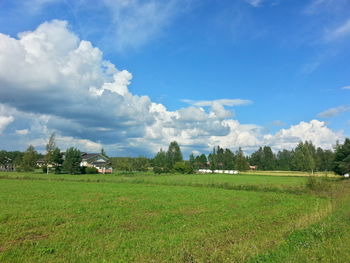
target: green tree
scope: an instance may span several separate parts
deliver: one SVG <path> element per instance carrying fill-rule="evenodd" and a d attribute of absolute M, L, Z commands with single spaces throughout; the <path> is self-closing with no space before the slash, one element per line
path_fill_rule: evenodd
<path fill-rule="evenodd" d="M 174 141 L 169 144 L 168 150 L 166 154 L 166 157 L 168 165 L 167 167 L 170 171 L 173 167 L 173 166 L 176 162 L 180 162 L 183 161 L 183 158 L 180 147 L 176 141 Z"/>
<path fill-rule="evenodd" d="M 281 151 L 280 150 L 277 154 L 276 167 L 277 170 L 287 171 L 290 171 L 291 169 L 291 162 L 293 158 L 293 152 L 285 149 Z"/>
<path fill-rule="evenodd" d="M 56 172 L 57 174 L 61 172 L 61 167 L 63 163 L 63 157 L 61 152 L 59 148 L 57 147 L 56 147 L 53 152 L 52 155 L 52 163 L 55 170 L 55 174 Z"/>
<path fill-rule="evenodd" d="M 81 156 L 81 152 L 77 149 L 73 147 L 71 147 L 67 149 L 65 155 L 65 159 L 63 163 L 63 169 L 71 174 L 76 174 L 80 173 L 80 164 L 82 159 Z"/>
<path fill-rule="evenodd" d="M 108 158 L 108 156 L 105 151 L 104 148 L 101 148 L 101 150 L 100 154 L 103 156 Z"/>
<path fill-rule="evenodd" d="M 350 172 L 350 139 L 348 138 L 347 137 L 342 145 L 338 144 L 335 149 L 334 166 L 333 171 L 338 174 L 342 175 Z"/>
<path fill-rule="evenodd" d="M 47 167 L 50 167 L 48 166 L 53 165 L 53 157 L 54 151 L 56 147 L 55 137 L 55 133 L 52 133 L 46 146 L 46 154 L 45 159 Z"/>
<path fill-rule="evenodd" d="M 249 169 L 249 164 L 247 160 L 244 155 L 243 151 L 242 150 L 240 146 L 236 152 L 235 157 L 235 168 L 240 171 L 245 171 Z"/>
<path fill-rule="evenodd" d="M 193 169 L 190 164 L 189 162 L 182 161 L 180 162 L 176 162 L 173 167 L 173 170 L 176 172 L 184 174 L 189 174 L 193 173 Z"/>
<path fill-rule="evenodd" d="M 276 165 L 275 163 L 276 161 L 275 155 L 273 153 L 271 147 L 267 146 L 264 146 L 263 151 L 262 165 L 263 170 L 274 170 Z"/>
<path fill-rule="evenodd" d="M 156 155 L 153 160 L 153 169 L 155 173 L 162 173 L 169 172 L 168 165 L 167 157 L 167 153 L 160 149 L 160 150 Z"/>
<path fill-rule="evenodd" d="M 30 171 L 34 171 L 34 170 L 36 167 L 36 162 L 38 159 L 38 154 L 35 149 L 32 145 L 30 145 L 25 152 L 23 156 L 22 161 L 20 166 L 20 170 L 28 172 Z"/>
<path fill-rule="evenodd" d="M 315 161 L 315 157 L 314 146 L 309 142 L 300 142 L 295 149 L 294 152 L 292 163 L 293 170 L 303 171 L 312 172 L 315 170 L 316 165 Z"/>

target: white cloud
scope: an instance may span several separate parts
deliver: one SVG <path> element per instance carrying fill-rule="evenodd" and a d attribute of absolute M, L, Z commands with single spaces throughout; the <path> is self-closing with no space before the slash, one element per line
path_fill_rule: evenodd
<path fill-rule="evenodd" d="M 253 124 L 244 124 L 232 119 L 232 112 L 224 107 L 230 107 L 251 104 L 251 100 L 229 99 L 198 101 L 187 101 L 191 106 L 170 112 L 164 105 L 152 102 L 149 97 L 135 95 L 128 89 L 133 75 L 125 70 L 119 70 L 111 63 L 104 60 L 102 52 L 87 41 L 81 40 L 70 31 L 66 22 L 56 20 L 40 25 L 36 30 L 19 34 L 18 39 L 0 34 L 0 104 L 0 130 L 4 132 L 10 122 L 16 131 L 9 135 L 11 146 L 29 144 L 43 149 L 52 131 L 57 132 L 57 143 L 63 149 L 74 145 L 84 151 L 98 151 L 103 145 L 107 150 L 123 155 L 153 154 L 162 147 L 166 148 L 169 143 L 174 140 L 178 141 L 184 151 L 188 153 L 193 151 L 208 152 L 216 145 L 233 149 L 240 146 L 249 151 L 261 145 L 270 144 L 277 150 L 281 147 L 294 145 L 301 139 L 307 139 L 327 146 L 335 139 L 341 136 L 328 129 L 324 123 L 315 120 L 308 123 L 302 123 L 272 135 L 264 135 L 261 127 Z"/>
<path fill-rule="evenodd" d="M 14 120 L 13 116 L 0 116 L 0 134 L 4 131 L 9 124 L 14 121 Z"/>
<path fill-rule="evenodd" d="M 234 106 L 247 105 L 252 103 L 252 101 L 251 100 L 237 99 L 226 99 L 210 100 L 206 100 L 196 101 L 184 99 L 183 101 L 185 102 L 199 107 L 212 106 L 215 104 L 219 104 L 223 106 Z"/>
<path fill-rule="evenodd" d="M 336 116 L 344 112 L 350 111 L 350 107 L 342 105 L 343 106 L 340 106 L 328 109 L 318 114 L 317 116 L 321 118 L 328 118 Z"/>
<path fill-rule="evenodd" d="M 331 30 L 327 30 L 324 36 L 324 39 L 327 41 L 333 41 L 337 40 L 350 36 L 350 19 L 348 19 L 339 26 Z"/>
<path fill-rule="evenodd" d="M 318 120 L 312 120 L 309 122 L 303 122 L 303 121 L 296 125 L 292 125 L 289 129 L 282 129 L 273 135 L 269 134 L 264 136 L 264 141 L 266 145 L 270 145 L 275 150 L 287 149 L 291 149 L 295 147 L 300 141 L 310 140 L 317 146 L 327 149 L 331 149 L 337 140 L 343 140 L 344 136 L 342 132 L 335 132 L 326 126 L 326 123 Z"/>
<path fill-rule="evenodd" d="M 21 135 L 26 135 L 30 132 L 29 131 L 28 129 L 23 129 L 19 130 L 16 130 L 15 133 Z"/>
<path fill-rule="evenodd" d="M 340 89 L 349 90 L 350 90 L 350 86 L 345 86 Z"/>
<path fill-rule="evenodd" d="M 263 0 L 243 0 L 252 6 L 254 7 L 258 7 L 262 4 Z"/>
<path fill-rule="evenodd" d="M 143 1 L 139 0 L 104 0 L 105 5 L 107 6 L 110 12 L 112 19 L 110 28 L 115 36 L 115 44 L 118 51 L 123 51 L 128 48 L 136 48 L 145 44 L 162 32 L 165 27 L 169 25 L 170 21 L 175 18 L 178 13 L 185 9 L 189 1 L 170 0 L 166 1 L 154 0 Z"/>

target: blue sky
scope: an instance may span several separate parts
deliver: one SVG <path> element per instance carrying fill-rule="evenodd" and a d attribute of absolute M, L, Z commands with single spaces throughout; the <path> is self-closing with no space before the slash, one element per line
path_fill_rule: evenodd
<path fill-rule="evenodd" d="M 224 1 L 205 0 L 105 0 L 100 2 L 85 0 L 70 1 L 62 0 L 0 1 L 0 101 L 0 145 L 7 150 L 24 149 L 31 143 L 39 150 L 43 150 L 50 134 L 56 132 L 58 145 L 63 148 L 73 145 L 87 151 L 97 151 L 103 146 L 110 155 L 132 156 L 143 155 L 151 156 L 161 147 L 165 148 L 173 139 L 179 142 L 185 154 L 210 151 L 215 144 L 234 149 L 240 146 L 248 153 L 262 145 L 270 145 L 276 151 L 283 148 L 292 148 L 299 140 L 311 140 L 318 146 L 329 148 L 338 140 L 350 135 L 350 12 L 350 0 L 247 0 Z"/>

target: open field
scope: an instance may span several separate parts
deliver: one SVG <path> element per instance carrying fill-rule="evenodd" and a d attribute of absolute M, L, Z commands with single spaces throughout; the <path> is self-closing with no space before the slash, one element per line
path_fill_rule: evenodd
<path fill-rule="evenodd" d="M 328 182 L 332 194 L 327 196 L 308 191 L 304 186 L 306 181 L 305 177 L 289 177 L 246 175 L 235 176 L 221 175 L 118 176 L 112 175 L 54 175 L 10 173 L 0 173 L 0 262 L 246 262 L 343 262 L 350 254 L 341 238 L 348 243 L 350 235 L 348 215 L 350 208 L 347 201 L 350 187 L 346 181 Z M 251 186 L 239 192 L 235 186 Z M 340 254 L 339 261 L 331 260 L 336 253 Z M 341 254 L 337 253 L 337 248 L 344 248 Z M 326 246 L 327 256 L 321 247 Z M 300 261 L 293 261 L 297 255 Z M 295 193 L 290 189 L 298 189 Z"/>
<path fill-rule="evenodd" d="M 241 175 L 215 174 L 195 174 L 191 175 L 173 174 L 158 175 L 138 173 L 124 176 L 111 174 L 104 175 L 100 174 L 90 175 L 75 175 L 61 174 L 57 175 L 53 174 L 33 173 L 8 173 L 4 172 L 0 174 L 0 178 L 16 179 L 36 179 L 58 181 L 100 182 L 119 183 L 149 184 L 158 185 L 185 186 L 212 187 L 220 188 L 242 190 L 258 190 L 277 191 L 282 190 L 297 191 L 304 188 L 306 177 L 296 176 L 266 176 L 245 174 Z"/>

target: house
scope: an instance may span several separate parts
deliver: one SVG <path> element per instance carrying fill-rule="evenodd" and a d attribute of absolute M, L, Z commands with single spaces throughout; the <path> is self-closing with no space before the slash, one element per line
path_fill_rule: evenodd
<path fill-rule="evenodd" d="M 113 171 L 109 158 L 101 154 L 97 153 L 82 153 L 81 158 L 82 156 L 82 160 L 80 164 L 81 167 L 85 166 L 88 167 L 95 167 L 98 171 L 100 173 L 104 173 L 102 174 L 108 173 L 112 173 Z"/>
<path fill-rule="evenodd" d="M 257 170 L 257 166 L 254 166 L 250 165 L 249 168 L 251 170 Z"/>

